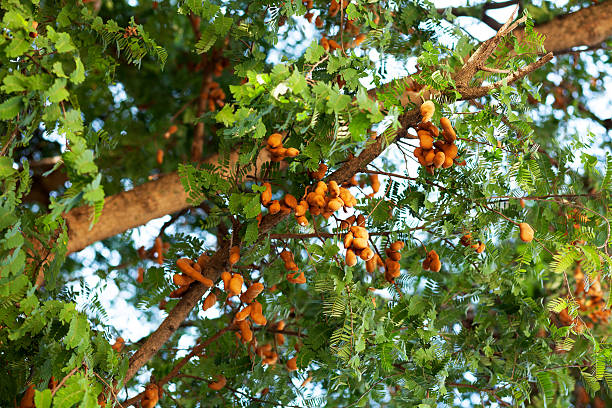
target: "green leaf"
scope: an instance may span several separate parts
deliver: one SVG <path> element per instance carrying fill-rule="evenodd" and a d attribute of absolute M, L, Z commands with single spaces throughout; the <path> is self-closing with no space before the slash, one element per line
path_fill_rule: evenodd
<path fill-rule="evenodd" d="M 42 392 L 37 390 L 35 391 L 35 395 L 34 399 L 35 405 L 38 408 L 51 408 L 52 393 L 50 389 L 46 389 L 42 391 Z"/>
<path fill-rule="evenodd" d="M 14 96 L 3 102 L 0 106 L 0 120 L 6 120 L 14 118 L 19 113 L 22 108 L 22 96 Z"/>
<path fill-rule="evenodd" d="M 50 40 L 54 42 L 57 52 L 62 53 L 68 52 L 76 49 L 69 34 L 65 32 L 56 32 L 50 24 L 47 28 L 47 36 Z"/>
<path fill-rule="evenodd" d="M 50 103 L 57 103 L 64 100 L 68 99 L 69 94 L 65 87 L 68 81 L 64 78 L 59 78 L 55 80 L 55 81 L 52 87 L 49 88 L 45 94 L 49 99 Z"/>
<path fill-rule="evenodd" d="M 76 56 L 75 61 L 76 66 L 74 71 L 70 74 L 70 81 L 74 83 L 75 84 L 79 84 L 83 82 L 85 78 L 85 71 L 84 66 L 80 58 L 81 57 L 77 57 Z"/>

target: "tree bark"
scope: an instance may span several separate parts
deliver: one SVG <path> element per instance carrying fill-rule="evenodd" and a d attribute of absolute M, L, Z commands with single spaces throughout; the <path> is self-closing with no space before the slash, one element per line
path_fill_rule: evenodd
<path fill-rule="evenodd" d="M 95 242 L 110 237 L 146 223 L 151 220 L 183 209 L 188 207 L 187 198 L 176 172 L 142 185 L 131 190 L 114 195 L 106 199 L 102 215 L 93 229 L 89 230 L 91 211 L 90 207 L 79 207 L 64 215 L 68 225 L 69 236 L 68 253 L 80 251 Z M 578 46 L 594 46 L 604 41 L 612 35 L 612 1 L 606 1 L 554 19 L 535 28 L 539 32 L 546 36 L 545 45 L 546 50 L 559 53 Z M 216 163 L 218 156 L 212 156 L 205 161 L 209 163 Z M 523 29 L 516 29 L 513 34 L 522 37 Z M 268 158 L 259 156 L 258 167 Z M 337 171 L 349 174 L 350 170 L 343 168 Z M 233 154 L 230 162 L 235 162 L 238 154 Z"/>

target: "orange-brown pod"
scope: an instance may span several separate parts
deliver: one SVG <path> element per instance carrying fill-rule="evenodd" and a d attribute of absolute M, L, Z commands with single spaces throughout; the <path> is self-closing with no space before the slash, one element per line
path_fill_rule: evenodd
<path fill-rule="evenodd" d="M 241 333 L 242 341 L 246 343 L 250 342 L 253 338 L 253 333 L 250 328 L 250 324 L 248 320 L 243 320 L 238 322 L 238 324 L 237 324 L 239 328 Z"/>
<path fill-rule="evenodd" d="M 271 184 L 267 182 L 263 183 L 263 187 L 265 187 L 265 191 L 261 192 L 261 194 L 260 201 L 262 205 L 267 206 L 270 202 L 272 198 L 272 193 Z"/>
<path fill-rule="evenodd" d="M 293 371 L 297 370 L 296 356 L 287 361 L 286 366 L 289 371 Z"/>
<path fill-rule="evenodd" d="M 224 284 L 224 289 L 227 293 L 229 290 L 229 285 L 231 278 L 231 274 L 227 271 L 223 271 L 221 274 L 221 278 Z"/>
<path fill-rule="evenodd" d="M 217 300 L 217 295 L 213 292 L 211 292 L 205 299 L 202 306 L 202 310 L 205 311 L 209 309 L 215 305 Z"/>
<path fill-rule="evenodd" d="M 138 269 L 138 275 L 136 280 L 138 283 L 142 283 L 144 279 L 144 268 L 140 267 Z"/>
<path fill-rule="evenodd" d="M 177 273 L 173 275 L 173 283 L 178 286 L 182 286 L 189 285 L 195 281 L 194 279 L 188 276 L 181 274 Z"/>
<path fill-rule="evenodd" d="M 443 130 L 444 130 L 443 135 L 446 141 L 450 143 L 454 142 L 456 139 L 456 134 L 453 128 L 449 119 L 445 117 L 444 117 L 440 119 L 440 124 Z"/>
<path fill-rule="evenodd" d="M 433 116 L 433 115 L 435 111 L 435 106 L 433 102 L 431 101 L 427 101 L 422 104 L 420 108 L 420 112 L 422 117 L 422 122 L 429 122 Z"/>
<path fill-rule="evenodd" d="M 371 261 L 374 257 L 375 253 L 374 252 L 371 248 L 367 247 L 363 249 L 360 254 L 360 258 L 365 261 Z"/>
<path fill-rule="evenodd" d="M 428 131 L 424 130 L 420 130 L 419 129 L 418 134 L 421 149 L 427 150 L 432 149 L 434 140 L 430 133 Z"/>
<path fill-rule="evenodd" d="M 298 216 L 296 220 L 299 225 L 303 227 L 308 225 L 309 223 L 308 219 L 307 218 L 303 216 Z"/>
<path fill-rule="evenodd" d="M 155 238 L 155 243 L 154 245 L 155 251 L 157 254 L 157 263 L 162 266 L 164 260 L 163 255 L 163 245 L 162 241 L 160 237 Z"/>
<path fill-rule="evenodd" d="M 168 296 L 171 298 L 179 298 L 183 296 L 188 290 L 189 288 L 189 286 L 182 286 L 172 291 Z"/>
<path fill-rule="evenodd" d="M 240 247 L 238 246 L 234 246 L 230 249 L 229 254 L 229 261 L 230 265 L 233 265 L 239 261 L 240 257 Z"/>
<path fill-rule="evenodd" d="M 32 383 L 26 390 L 20 402 L 19 408 L 35 408 L 34 400 L 35 390 L 34 386 Z"/>
<path fill-rule="evenodd" d="M 148 384 L 144 391 L 144 395 L 141 401 L 142 408 L 154 408 L 157 403 L 159 399 L 159 392 L 158 388 L 156 384 Z"/>
<path fill-rule="evenodd" d="M 301 388 L 306 386 L 312 379 L 313 378 L 309 375 L 302 383 L 300 386 Z"/>
<path fill-rule="evenodd" d="M 244 281 L 242 275 L 238 273 L 234 274 L 233 274 L 229 282 L 229 286 L 228 297 L 234 296 L 239 294 L 242 290 L 242 286 Z"/>
<path fill-rule="evenodd" d="M 283 201 L 286 206 L 292 209 L 296 209 L 295 208 L 298 204 L 297 200 L 294 196 L 290 194 L 286 194 L 283 198 Z"/>
<path fill-rule="evenodd" d="M 123 338 L 122 337 L 118 337 L 112 347 L 112 349 L 116 351 L 116 352 L 120 352 L 123 348 L 125 343 Z"/>
<path fill-rule="evenodd" d="M 521 223 L 519 224 L 520 234 L 520 239 L 525 242 L 530 242 L 533 240 L 534 236 L 534 231 L 532 227 L 529 224 L 525 223 Z"/>
<path fill-rule="evenodd" d="M 280 212 L 281 208 L 280 202 L 278 200 L 274 200 L 270 202 L 269 209 L 270 214 L 276 214 Z"/>
<path fill-rule="evenodd" d="M 519 203 L 521 207 L 521 208 L 525 208 L 525 201 L 522 197 L 519 202 Z"/>
<path fill-rule="evenodd" d="M 256 324 L 260 325 L 264 325 L 268 322 L 264 315 L 263 317 L 262 311 L 262 307 L 260 303 L 256 301 L 250 305 L 252 308 L 250 316 L 252 321 Z"/>
<path fill-rule="evenodd" d="M 404 248 L 404 242 L 400 241 L 395 241 L 397 242 L 393 242 L 390 246 L 390 249 L 397 252 Z"/>
<path fill-rule="evenodd" d="M 357 264 L 357 258 L 354 251 L 351 249 L 347 249 L 345 257 L 345 261 L 347 266 L 351 267 Z"/>
<path fill-rule="evenodd" d="M 156 155 L 156 160 L 159 165 L 163 164 L 164 152 L 162 149 L 158 149 Z"/>
<path fill-rule="evenodd" d="M 267 142 L 268 147 L 272 149 L 277 148 L 282 146 L 282 135 L 278 133 L 273 133 L 268 137 Z"/>
<path fill-rule="evenodd" d="M 435 154 L 433 161 L 433 164 L 435 168 L 439 168 L 442 167 L 445 161 L 446 157 L 444 152 L 442 151 L 437 151 Z"/>
<path fill-rule="evenodd" d="M 211 381 L 208 385 L 209 388 L 213 390 L 218 391 L 224 388 L 227 382 L 226 376 L 220 375 L 216 376 L 217 380 L 218 381 L 212 382 Z"/>
<path fill-rule="evenodd" d="M 192 260 L 185 258 L 181 258 L 176 261 L 176 263 L 179 268 L 183 273 L 191 278 L 200 282 L 206 286 L 209 287 L 215 286 L 214 285 L 213 281 L 208 278 L 204 277 L 201 273 L 194 269 L 194 266 L 199 267 L 195 262 L 192 267 Z"/>
<path fill-rule="evenodd" d="M 234 321 L 239 322 L 246 319 L 246 318 L 250 316 L 253 311 L 252 305 L 248 305 L 238 312 L 236 314 L 234 318 Z"/>
<path fill-rule="evenodd" d="M 364 249 L 368 247 L 368 243 L 367 239 L 363 238 L 354 238 L 352 243 L 352 247 L 355 249 L 359 250 Z"/>
<path fill-rule="evenodd" d="M 298 149 L 294 148 L 287 148 L 285 155 L 288 157 L 295 157 L 299 155 L 300 153 L 300 151 Z"/>
<path fill-rule="evenodd" d="M 318 28 L 322 28 L 324 23 L 323 24 L 323 20 L 319 17 L 321 16 L 317 16 L 315 19 L 315 26 Z"/>

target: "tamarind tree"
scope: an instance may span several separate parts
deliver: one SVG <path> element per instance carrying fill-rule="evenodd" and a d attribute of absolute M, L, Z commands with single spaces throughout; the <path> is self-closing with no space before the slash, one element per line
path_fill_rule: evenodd
<path fill-rule="evenodd" d="M 444 9 L 427 0 L 372 1 L 2 0 L 0 10 L 0 407 L 387 406 L 391 407 L 508 406 L 611 407 L 612 351 L 610 344 L 610 188 L 612 184 L 608 107 L 611 76 L 612 1 L 465 1 Z M 132 230 L 162 217 L 154 234 L 138 236 Z"/>

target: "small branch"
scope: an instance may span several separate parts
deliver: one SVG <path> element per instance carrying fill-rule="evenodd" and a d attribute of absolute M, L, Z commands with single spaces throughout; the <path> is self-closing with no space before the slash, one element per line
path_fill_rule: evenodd
<path fill-rule="evenodd" d="M 478 68 L 482 71 L 484 71 L 493 73 L 510 74 L 511 72 L 512 71 L 505 69 L 501 69 L 493 68 L 485 66 L 482 66 Z"/>
<path fill-rule="evenodd" d="M 73 375 L 80 367 L 80 365 L 71 370 L 60 382 L 53 390 L 52 393 L 52 398 L 56 393 L 62 386 L 63 386 L 67 379 Z"/>

